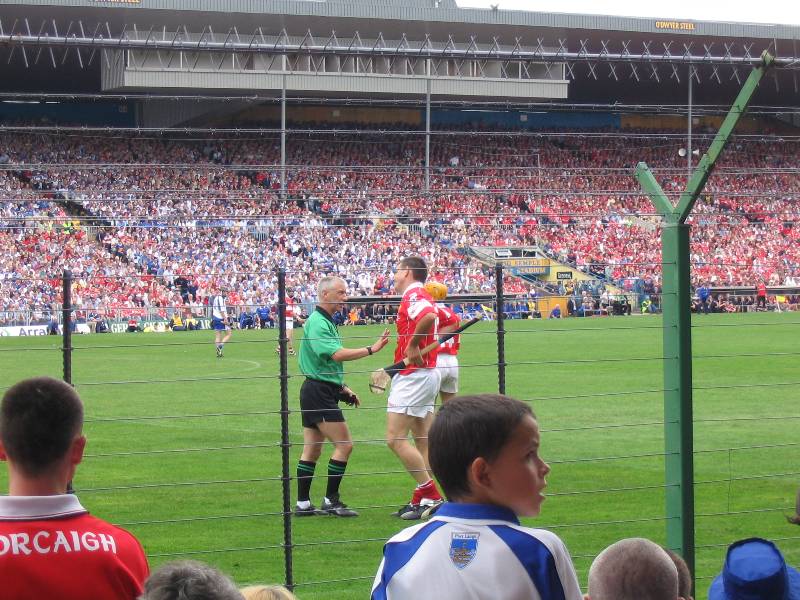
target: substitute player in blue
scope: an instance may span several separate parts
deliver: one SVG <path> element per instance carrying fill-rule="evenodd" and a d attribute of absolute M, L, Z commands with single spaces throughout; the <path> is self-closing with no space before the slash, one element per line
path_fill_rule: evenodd
<path fill-rule="evenodd" d="M 388 342 L 388 329 L 371 345 L 359 348 L 344 348 L 332 315 L 345 307 L 348 299 L 345 280 L 329 275 L 318 282 L 318 305 L 305 322 L 299 356 L 299 368 L 305 376 L 300 393 L 304 445 L 297 469 L 298 500 L 293 514 L 298 518 L 323 514 L 340 517 L 354 517 L 359 515 L 340 500 L 339 490 L 353 446 L 351 435 L 342 411 L 337 404 L 341 401 L 358 407 L 359 398 L 344 383 L 344 362 L 365 358 L 384 348 Z M 310 490 L 323 445 L 327 439 L 335 447 L 327 466 L 327 483 L 325 495 L 319 509 L 315 508 L 310 499 Z"/>
<path fill-rule="evenodd" d="M 520 526 L 518 516 L 538 516 L 544 498 L 545 478 L 551 469 L 539 456 L 540 436 L 537 422 L 529 405 L 506 396 L 487 394 L 454 398 L 442 406 L 429 432 L 429 458 L 432 469 L 448 499 L 428 522 L 404 530 L 390 539 L 384 547 L 384 556 L 373 584 L 372 600 L 440 600 L 444 598 L 524 600 L 583 600 L 570 556 L 563 542 L 552 532 Z"/>
<path fill-rule="evenodd" d="M 215 332 L 215 336 L 216 354 L 218 358 L 222 358 L 224 345 L 231 338 L 232 332 L 228 322 L 228 316 L 224 294 L 227 290 L 224 285 L 217 285 L 217 293 L 211 298 L 211 327 Z"/>

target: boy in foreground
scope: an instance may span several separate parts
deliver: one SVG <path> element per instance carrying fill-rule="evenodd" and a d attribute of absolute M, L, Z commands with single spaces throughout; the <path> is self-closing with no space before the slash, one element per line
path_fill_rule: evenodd
<path fill-rule="evenodd" d="M 429 456 L 432 469 L 448 499 L 428 522 L 404 530 L 389 540 L 384 548 L 384 556 L 373 584 L 372 599 L 421 600 L 500 598 L 508 600 L 550 599 L 581 600 L 582 596 L 569 553 L 561 540 L 549 531 L 524 527 L 519 524 L 518 516 L 538 516 L 544 498 L 545 478 L 551 469 L 539 456 L 540 434 L 535 416 L 527 404 L 506 396 L 486 394 L 453 398 L 441 408 L 429 432 Z"/>

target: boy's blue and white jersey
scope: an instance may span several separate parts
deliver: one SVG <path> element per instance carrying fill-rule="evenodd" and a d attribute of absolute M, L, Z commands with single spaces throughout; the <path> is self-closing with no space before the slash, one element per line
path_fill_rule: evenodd
<path fill-rule="evenodd" d="M 219 319 L 225 318 L 226 314 L 226 306 L 225 301 L 222 295 L 215 295 L 212 302 L 212 318 Z"/>
<path fill-rule="evenodd" d="M 384 547 L 384 556 L 373 584 L 371 600 L 446 600 L 451 598 L 462 600 L 494 599 L 513 600 L 583 600 L 570 554 L 558 536 L 546 530 L 523 527 L 511 510 L 501 507 L 471 504 L 445 503 L 430 521 L 404 530 L 390 539 Z"/>

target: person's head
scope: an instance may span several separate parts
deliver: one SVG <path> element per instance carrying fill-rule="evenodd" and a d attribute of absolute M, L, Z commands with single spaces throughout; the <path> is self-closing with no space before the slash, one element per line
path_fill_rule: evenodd
<path fill-rule="evenodd" d="M 178 561 L 165 564 L 151 574 L 145 583 L 143 593 L 138 600 L 243 600 L 243 597 L 231 579 L 215 568 L 203 563 L 195 561 Z"/>
<path fill-rule="evenodd" d="M 678 577 L 677 568 L 665 551 L 658 545 L 651 541 L 643 538 L 628 538 L 617 542 L 602 551 L 595 559 L 589 570 L 587 600 L 676 600 L 678 596 Z"/>
<path fill-rule="evenodd" d="M 347 300 L 348 300 L 346 283 L 342 278 L 335 276 L 326 276 L 321 279 L 318 284 L 317 289 L 318 303 L 330 314 L 344 307 Z"/>
<path fill-rule="evenodd" d="M 677 570 L 678 578 L 678 595 L 686 600 L 693 600 L 692 593 L 692 576 L 689 568 L 685 560 L 677 553 L 667 548 L 663 548 L 675 565 Z"/>
<path fill-rule="evenodd" d="M 412 256 L 403 258 L 399 262 L 394 275 L 394 281 L 395 289 L 398 293 L 402 294 L 408 286 L 415 282 L 425 283 L 427 276 L 427 265 L 422 257 Z"/>
<path fill-rule="evenodd" d="M 709 600 L 800 600 L 800 572 L 787 565 L 781 552 L 772 542 L 759 538 L 750 538 L 735 542 L 728 549 L 722 573 L 713 580 L 708 593 Z"/>
<path fill-rule="evenodd" d="M 432 469 L 449 500 L 455 502 L 490 504 L 507 507 L 520 516 L 537 516 L 544 498 L 543 491 L 550 468 L 539 455 L 540 435 L 535 415 L 527 404 L 504 395 L 483 394 L 452 398 L 439 411 L 429 432 L 429 458 Z"/>
<path fill-rule="evenodd" d="M 241 593 L 245 600 L 297 600 L 295 595 L 283 586 L 277 585 L 258 585 L 246 587 L 240 590 Z"/>
<path fill-rule="evenodd" d="M 436 302 L 443 302 L 447 297 L 448 293 L 448 289 L 446 285 L 442 283 L 435 281 L 430 281 L 425 284 L 425 289 L 431 296 Z"/>
<path fill-rule="evenodd" d="M 11 475 L 12 494 L 16 479 L 48 479 L 56 483 L 63 479 L 64 486 L 73 477 L 76 466 L 81 462 L 86 439 L 82 436 L 83 414 L 83 405 L 76 391 L 67 383 L 48 377 L 37 377 L 21 381 L 7 390 L 0 406 L 0 459 L 8 461 Z M 64 489 L 55 489 L 50 493 L 63 493 Z"/>

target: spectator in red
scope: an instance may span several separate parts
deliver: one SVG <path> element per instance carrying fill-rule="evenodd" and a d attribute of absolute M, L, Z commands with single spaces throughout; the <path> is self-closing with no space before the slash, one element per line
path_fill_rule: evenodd
<path fill-rule="evenodd" d="M 766 310 L 767 290 L 764 280 L 762 280 L 757 283 L 756 288 L 756 309 Z"/>
<path fill-rule="evenodd" d="M 138 596 L 148 575 L 148 564 L 141 545 L 131 534 L 90 515 L 74 494 L 65 493 L 83 457 L 86 440 L 82 433 L 83 405 L 75 390 L 65 383 L 45 376 L 21 381 L 7 390 L 0 406 L 0 459 L 8 463 L 9 495 L 0 497 L 0 575 L 3 598 L 58 598 L 62 600 L 81 600 L 92 597 L 114 600 L 132 600 Z"/>

